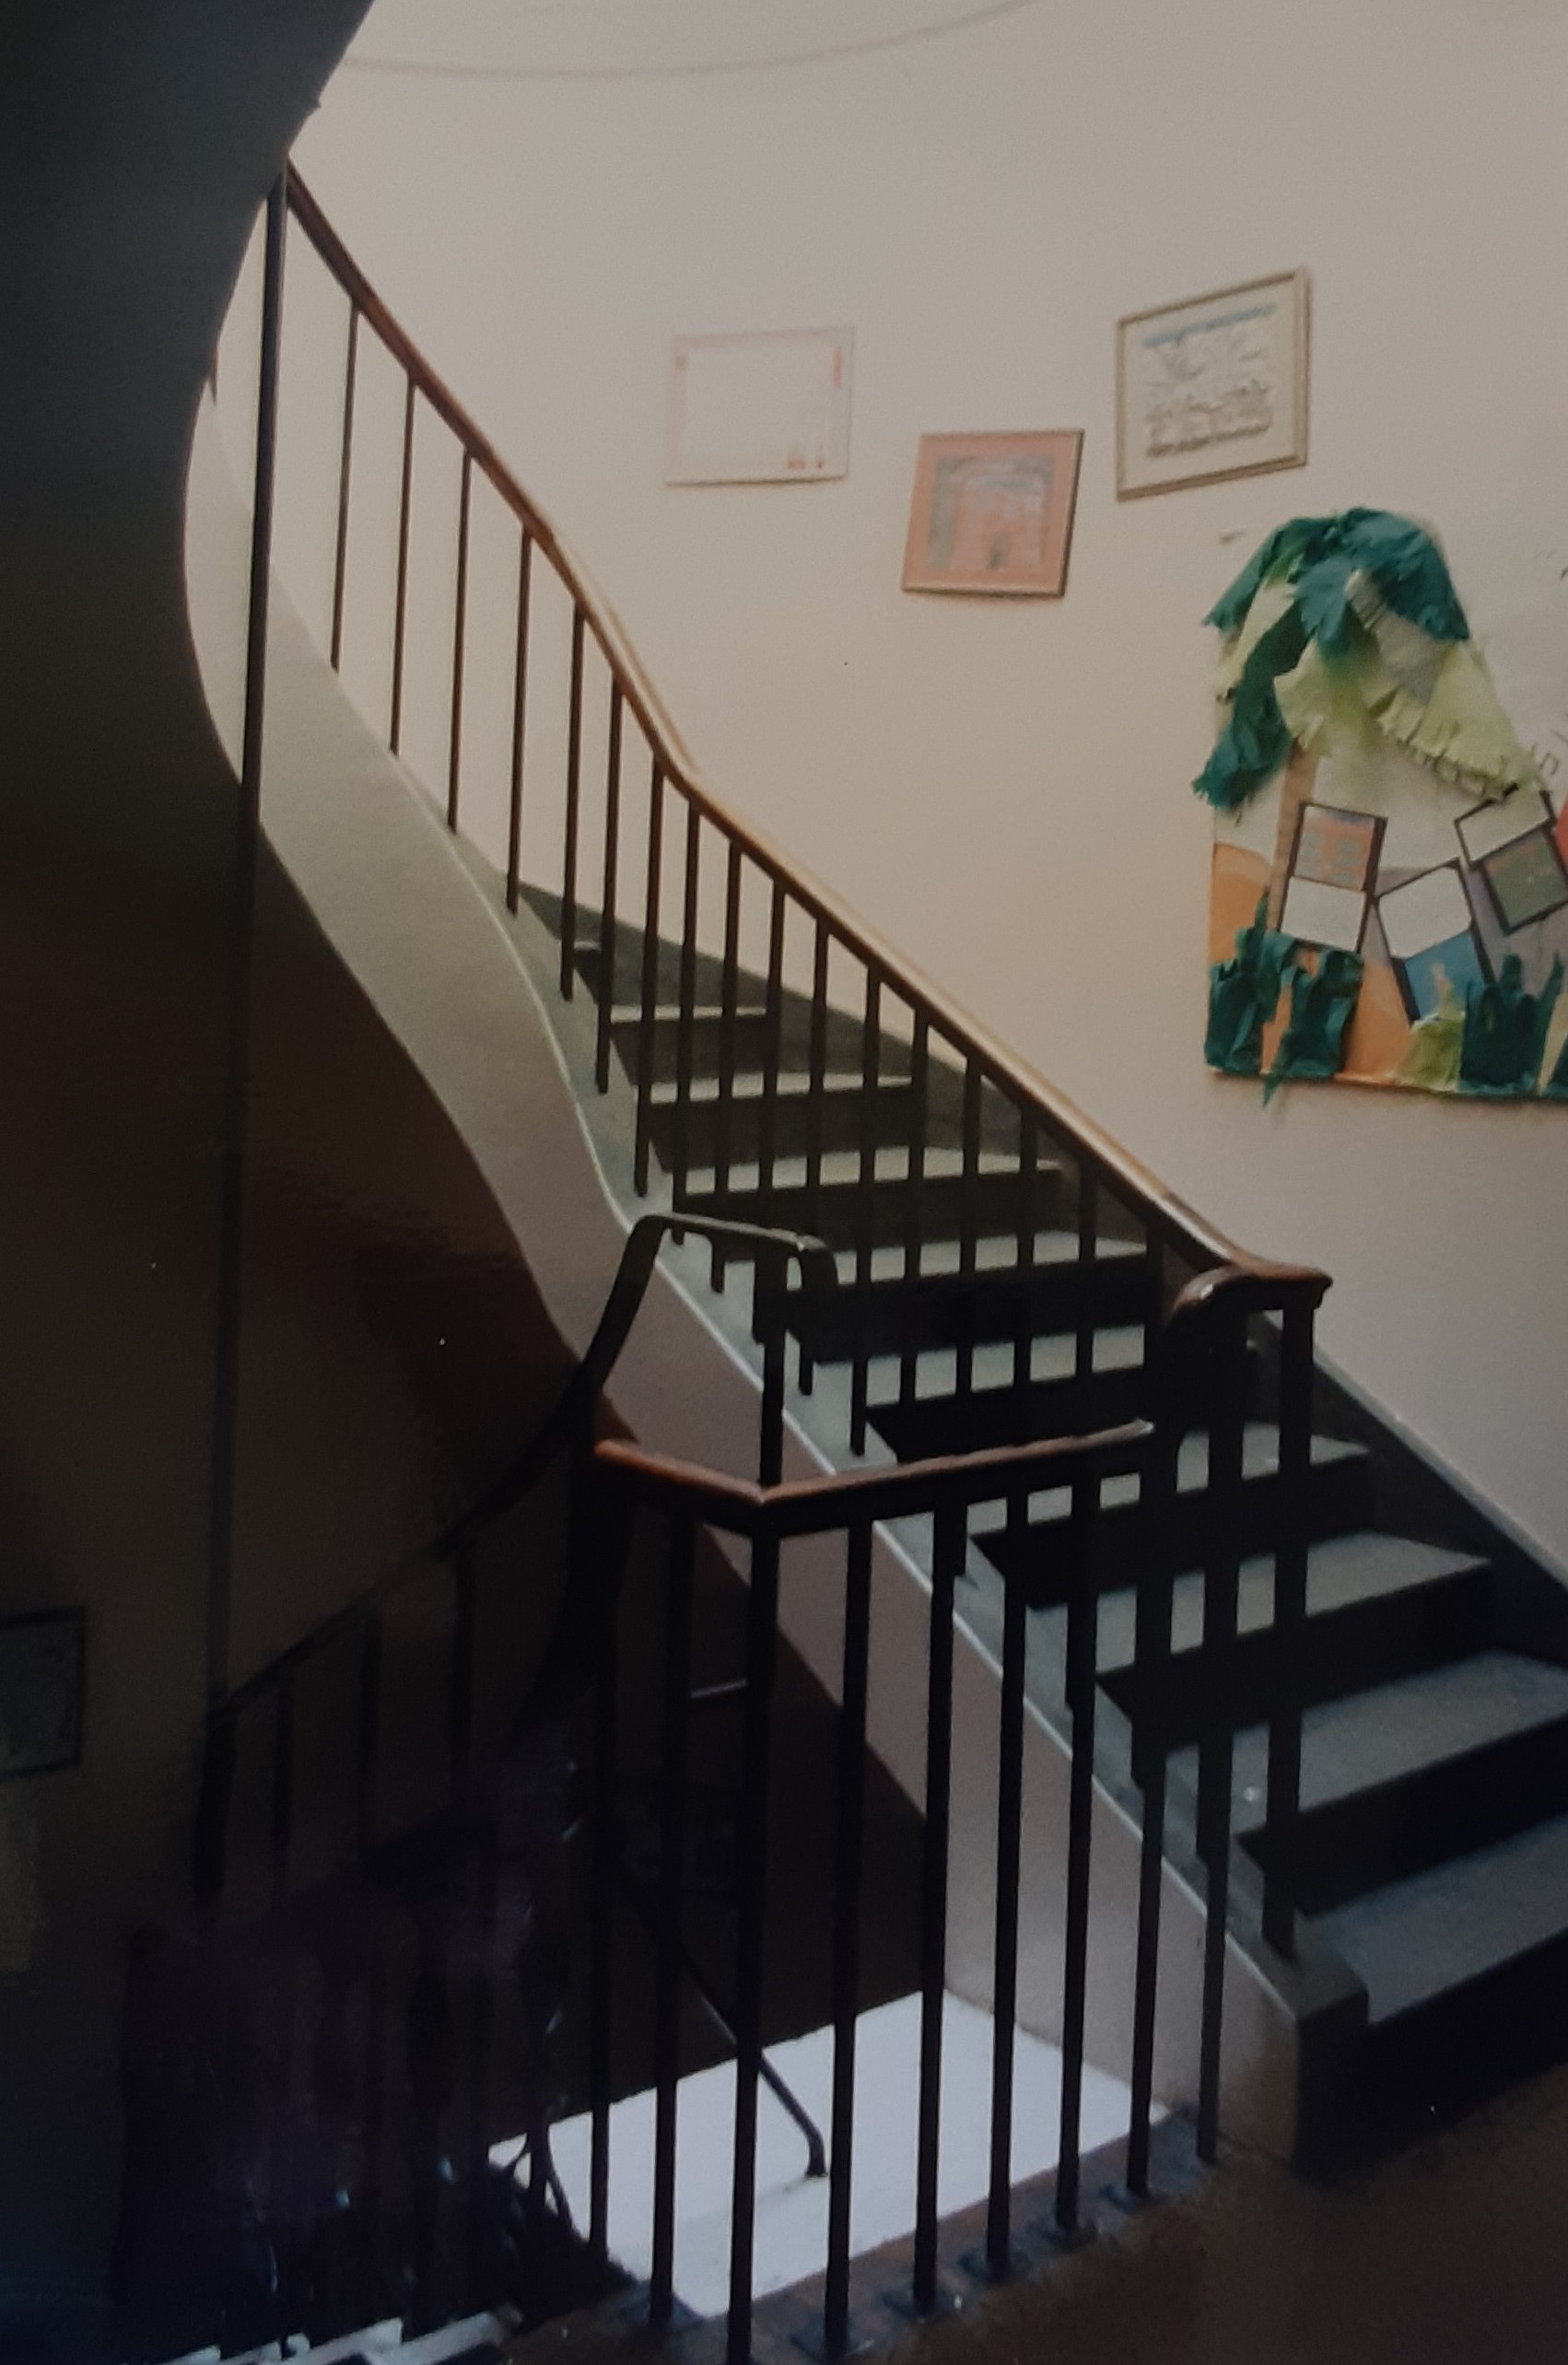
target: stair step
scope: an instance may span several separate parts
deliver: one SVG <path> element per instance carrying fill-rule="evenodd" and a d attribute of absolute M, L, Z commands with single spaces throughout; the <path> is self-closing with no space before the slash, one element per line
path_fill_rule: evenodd
<path fill-rule="evenodd" d="M 975 1272 L 960 1274 L 958 1241 L 925 1240 L 920 1247 L 919 1277 L 911 1285 L 902 1279 L 903 1248 L 891 1243 L 872 1251 L 871 1280 L 857 1284 L 853 1252 L 838 1257 L 839 1286 L 832 1295 L 790 1302 L 789 1327 L 823 1364 L 848 1361 L 859 1353 L 900 1354 L 911 1346 L 919 1349 L 1010 1341 L 1018 1334 L 1044 1336 L 1073 1329 L 1085 1301 L 1097 1324 L 1132 1323 L 1141 1317 L 1150 1305 L 1152 1269 L 1139 1243 L 1102 1238 L 1094 1260 L 1081 1267 L 1076 1233 L 1057 1229 L 1036 1232 L 1033 1266 L 1021 1285 L 1012 1235 L 983 1236 L 976 1243 Z"/>
<path fill-rule="evenodd" d="M 1345 1701 L 1304 1718 L 1303 1815 L 1297 1844 L 1296 1896 L 1302 1911 L 1322 1914 L 1384 1885 L 1436 1869 L 1446 1860 L 1513 1837 L 1549 1816 L 1568 1811 L 1568 1669 L 1493 1649 Z M 1253 1855 L 1265 1859 L 1260 1801 L 1267 1761 L 1264 1736 L 1249 1732 L 1239 1739 L 1246 1762 L 1237 1786 Z"/>
<path fill-rule="evenodd" d="M 863 1024 L 850 1013 L 829 1009 L 823 1032 L 827 1071 L 860 1080 L 863 1064 Z M 764 1001 L 747 994 L 747 1005 L 733 1013 L 731 1059 L 740 1072 L 760 1073 L 766 1056 L 769 1031 Z M 693 1079 L 717 1080 L 722 1057 L 722 1013 L 717 1001 L 694 1006 L 691 1020 L 691 1056 Z M 780 1060 L 786 1071 L 804 1072 L 810 1066 L 811 1028 L 809 1005 L 790 999 L 781 1010 L 779 1032 Z M 652 1048 L 655 1083 L 673 1083 L 678 1074 L 679 1005 L 664 1005 L 654 1012 Z M 640 1011 L 612 1019 L 612 1041 L 628 1077 L 637 1076 L 641 1055 L 642 1020 Z M 908 1074 L 909 1046 L 883 1037 L 879 1047 L 879 1074 L 888 1079 Z"/>
<path fill-rule="evenodd" d="M 1207 1529 L 1207 1439 L 1196 1434 L 1185 1440 L 1179 1455 L 1176 1500 L 1155 1515 L 1139 1500 L 1139 1481 L 1132 1473 L 1104 1481 L 1100 1516 L 1094 1526 L 1101 1587 L 1125 1586 L 1155 1564 L 1179 1574 L 1200 1563 Z M 1044 1608 L 1062 1599 L 1070 1578 L 1067 1548 L 1070 1499 L 1066 1489 L 1032 1495 L 1027 1530 L 1016 1542 L 1007 1537 L 1005 1506 L 990 1504 L 977 1511 L 970 1529 L 1002 1575 L 1021 1575 L 1032 1607 Z M 1305 1515 L 1309 1540 L 1364 1527 L 1369 1505 L 1370 1458 L 1363 1446 L 1318 1435 L 1313 1439 Z M 1248 1423 L 1245 1431 L 1239 1529 L 1243 1554 L 1270 1549 L 1278 1521 L 1278 1432 L 1270 1423 Z"/>
<path fill-rule="evenodd" d="M 1509 1837 L 1358 1898 L 1316 1920 L 1316 1933 L 1361 1978 L 1368 1992 L 1370 2020 L 1375 2026 L 1392 2021 L 1518 1964 L 1539 1949 L 1568 1944 L 1568 1814 L 1561 1814 Z"/>
<path fill-rule="evenodd" d="M 914 1202 L 920 1236 L 959 1239 L 966 1228 L 977 1234 L 1015 1234 L 1021 1216 L 1039 1229 L 1059 1217 L 1065 1194 L 1062 1172 L 1056 1165 L 1039 1165 L 1031 1179 L 1022 1175 L 1014 1160 L 986 1152 L 974 1177 L 965 1177 L 959 1153 L 942 1148 L 931 1151 L 916 1190 L 909 1188 L 907 1150 L 901 1144 L 878 1150 L 870 1191 L 863 1191 L 854 1153 L 825 1156 L 820 1188 L 807 1188 L 803 1159 L 779 1159 L 770 1190 L 759 1190 L 755 1167 L 732 1170 L 728 1188 L 715 1192 L 711 1175 L 692 1174 L 682 1203 L 697 1212 L 812 1234 L 838 1247 L 855 1243 L 863 1222 L 872 1243 L 887 1246 L 904 1239 Z"/>
<path fill-rule="evenodd" d="M 1143 1332 L 1140 1326 L 1121 1326 L 1094 1332 L 1093 1370 L 1081 1380 L 1076 1374 L 1076 1338 L 1071 1333 L 1038 1334 L 1030 1340 L 1030 1385 L 1021 1389 L 1013 1383 L 1014 1348 L 1011 1341 L 986 1341 L 973 1350 L 970 1390 L 957 1395 L 960 1352 L 951 1346 L 921 1350 L 914 1357 L 914 1392 L 907 1399 L 903 1393 L 904 1358 L 879 1354 L 868 1366 L 868 1404 L 872 1423 L 901 1461 L 956 1453 L 1057 1434 L 1078 1434 L 1136 1417 L 1143 1387 Z"/>
<path fill-rule="evenodd" d="M 1492 1572 L 1469 1556 L 1365 1532 L 1330 1538 L 1308 1551 L 1307 1624 L 1295 1670 L 1305 1704 L 1340 1702 L 1396 1680 L 1466 1659 L 1492 1641 L 1495 1612 Z M 1273 1556 L 1270 1552 L 1244 1563 L 1238 1590 L 1238 1644 L 1223 1667 L 1205 1656 L 1201 1644 L 1203 1578 L 1192 1573 L 1178 1580 L 1173 1619 L 1174 1657 L 1147 1702 L 1131 1668 L 1135 1606 L 1130 1591 L 1110 1598 L 1117 1612 L 1103 1676 L 1121 1706 L 1136 1722 L 1153 1705 L 1169 1746 L 1191 1743 L 1218 1715 L 1243 1730 L 1237 1743 L 1237 1767 L 1250 1762 L 1244 1738 L 1266 1758 L 1265 1720 L 1274 1699 L 1280 1664 L 1272 1630 Z"/>

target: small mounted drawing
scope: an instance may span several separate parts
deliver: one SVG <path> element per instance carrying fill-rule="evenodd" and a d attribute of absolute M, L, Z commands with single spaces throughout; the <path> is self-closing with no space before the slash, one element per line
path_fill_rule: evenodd
<path fill-rule="evenodd" d="M 1307 456 L 1308 279 L 1303 269 L 1122 319 L 1117 327 L 1117 495 L 1122 498 L 1305 463 Z"/>
<path fill-rule="evenodd" d="M 72 1767 L 81 1756 L 85 1617 L 79 1609 L 29 1613 L 0 1621 L 0 1779 Z"/>
<path fill-rule="evenodd" d="M 853 330 L 837 329 L 676 337 L 673 341 L 665 482 L 674 485 L 823 481 L 844 477 L 848 471 Z"/>
<path fill-rule="evenodd" d="M 1059 597 L 1065 588 L 1082 438 L 1078 429 L 1043 432 L 927 435 L 920 441 L 902 581 L 907 591 Z"/>

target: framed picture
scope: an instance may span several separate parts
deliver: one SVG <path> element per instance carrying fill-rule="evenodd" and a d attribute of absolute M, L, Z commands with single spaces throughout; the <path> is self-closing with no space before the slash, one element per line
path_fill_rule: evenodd
<path fill-rule="evenodd" d="M 1082 438 L 1079 429 L 1039 432 L 927 435 L 920 441 L 902 581 L 907 591 L 1059 597 L 1065 588 Z"/>
<path fill-rule="evenodd" d="M 1508 935 L 1568 906 L 1568 875 L 1555 833 L 1554 817 L 1547 798 L 1535 789 L 1520 789 L 1501 802 L 1483 804 L 1457 820 L 1456 826 L 1467 861 L 1482 881 L 1501 931 Z"/>
<path fill-rule="evenodd" d="M 73 1767 L 81 1757 L 85 1617 L 80 1608 L 28 1613 L 0 1621 L 0 1779 Z"/>
<path fill-rule="evenodd" d="M 1284 932 L 1312 945 L 1360 953 L 1386 825 L 1380 816 L 1309 802 L 1302 805 L 1288 869 L 1281 924 Z"/>
<path fill-rule="evenodd" d="M 1488 983 L 1490 974 L 1457 861 L 1417 874 L 1376 897 L 1376 906 L 1394 974 L 1410 1024 L 1438 1013 L 1445 988 L 1463 1002 Z"/>
<path fill-rule="evenodd" d="M 1308 278 L 1303 269 L 1125 318 L 1117 323 L 1117 495 L 1127 498 L 1201 483 L 1304 464 L 1307 457 Z"/>
<path fill-rule="evenodd" d="M 842 328 L 675 337 L 673 351 L 665 482 L 673 485 L 800 482 L 841 478 L 848 473 L 853 331 Z"/>

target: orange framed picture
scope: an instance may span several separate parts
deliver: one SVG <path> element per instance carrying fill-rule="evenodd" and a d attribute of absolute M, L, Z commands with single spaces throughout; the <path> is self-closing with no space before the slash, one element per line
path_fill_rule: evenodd
<path fill-rule="evenodd" d="M 1017 433 L 936 434 L 920 439 L 902 581 L 907 591 L 1059 598 L 1065 590 L 1082 439 L 1081 429 Z"/>

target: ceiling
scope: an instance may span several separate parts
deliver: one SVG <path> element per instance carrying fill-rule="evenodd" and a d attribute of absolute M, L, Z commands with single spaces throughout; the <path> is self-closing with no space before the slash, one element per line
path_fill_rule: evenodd
<path fill-rule="evenodd" d="M 375 0 L 346 62 L 363 72 L 445 74 L 517 79 L 616 79 L 766 69 L 921 43 L 1038 5 L 1040 0 Z"/>

